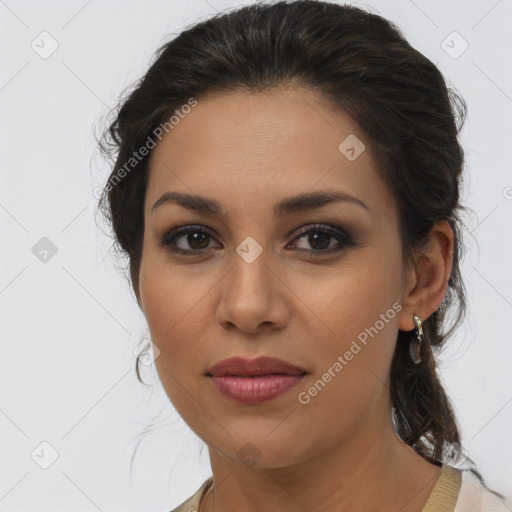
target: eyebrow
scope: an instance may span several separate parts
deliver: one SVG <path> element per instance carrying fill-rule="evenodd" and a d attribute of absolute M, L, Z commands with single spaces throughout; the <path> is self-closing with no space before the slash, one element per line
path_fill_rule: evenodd
<path fill-rule="evenodd" d="M 369 211 L 371 210 L 364 202 L 353 196 L 343 192 L 335 190 L 326 190 L 307 193 L 305 193 L 283 199 L 274 205 L 273 210 L 275 216 L 282 217 L 295 212 L 316 209 L 335 202 L 349 202 L 360 206 Z M 155 202 L 151 210 L 152 213 L 161 206 L 168 203 L 175 203 L 187 209 L 203 213 L 212 214 L 220 216 L 227 216 L 220 204 L 214 200 L 203 196 L 177 192 L 166 192 Z"/>

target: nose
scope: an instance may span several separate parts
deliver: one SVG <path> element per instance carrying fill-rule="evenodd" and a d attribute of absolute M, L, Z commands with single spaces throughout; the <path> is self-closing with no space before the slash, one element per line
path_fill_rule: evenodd
<path fill-rule="evenodd" d="M 232 268 L 220 283 L 221 294 L 216 313 L 218 323 L 225 329 L 238 330 L 252 334 L 256 333 L 263 328 L 267 332 L 283 328 L 289 321 L 290 310 L 289 306 L 290 290 L 284 283 L 278 269 L 270 267 L 266 253 L 264 251 L 254 260 L 244 258 L 237 253 L 234 255 Z"/>

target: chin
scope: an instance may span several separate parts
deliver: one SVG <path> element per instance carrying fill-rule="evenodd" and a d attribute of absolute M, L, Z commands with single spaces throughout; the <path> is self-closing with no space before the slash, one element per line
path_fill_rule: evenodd
<path fill-rule="evenodd" d="M 251 440 L 245 439 L 236 440 L 230 439 L 234 442 L 229 446 L 224 446 L 220 449 L 214 448 L 222 457 L 228 459 L 232 462 L 247 468 L 262 469 L 274 469 L 285 468 L 301 462 L 307 458 L 305 453 L 297 451 L 297 445 L 296 438 L 291 437 L 286 440 L 275 439 L 272 441 L 264 435 L 260 435 L 260 437 L 256 437 Z"/>

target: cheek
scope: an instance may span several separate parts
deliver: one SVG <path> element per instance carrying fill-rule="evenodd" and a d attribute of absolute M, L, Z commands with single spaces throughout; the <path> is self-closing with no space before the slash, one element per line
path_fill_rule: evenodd
<path fill-rule="evenodd" d="M 336 320 L 333 313 L 332 325 L 334 331 L 339 335 L 326 337 L 314 352 L 315 371 L 298 391 L 296 398 L 298 411 L 294 425 L 297 431 L 294 435 L 308 437 L 311 431 L 323 432 L 321 438 L 314 442 L 313 451 L 317 442 L 321 445 L 335 443 L 341 438 L 349 438 L 361 425 L 365 417 L 372 414 L 377 419 L 389 400 L 389 373 L 397 334 L 396 311 L 388 304 L 380 306 L 377 301 L 370 308 L 367 301 L 364 309 L 358 309 L 358 304 L 356 300 L 350 304 L 344 305 Z M 343 317 L 344 313 L 350 313 L 352 316 Z M 352 318 L 352 323 L 348 325 L 348 318 Z"/>
<path fill-rule="evenodd" d="M 153 343 L 159 348 L 164 359 L 168 365 L 172 366 L 187 359 L 193 360 L 196 350 L 194 340 L 200 318 L 199 314 L 208 301 L 207 290 L 212 287 L 204 282 L 204 278 L 196 282 L 189 274 L 169 265 L 166 261 L 162 262 L 159 255 L 154 256 L 148 255 L 143 258 L 141 266 L 140 283 L 140 292 L 144 313 L 152 338 Z"/>
<path fill-rule="evenodd" d="M 320 315 L 325 326 L 324 333 L 315 344 L 315 376 L 299 390 L 304 393 L 300 402 L 309 412 L 309 416 L 313 422 L 322 422 L 320 417 L 336 426 L 333 432 L 343 423 L 348 430 L 370 408 L 383 389 L 387 389 L 388 375 L 395 346 L 398 328 L 398 313 L 401 309 L 398 299 L 398 283 L 401 270 L 399 256 L 390 254 L 386 259 L 376 252 L 352 267 L 340 270 L 339 274 L 322 283 L 322 299 L 312 306 Z"/>
<path fill-rule="evenodd" d="M 199 363 L 205 350 L 200 344 L 198 332 L 204 332 L 199 314 L 209 298 L 205 294 L 207 289 L 203 283 L 192 283 L 190 277 L 174 268 L 169 268 L 168 264 L 158 265 L 155 260 L 148 257 L 141 265 L 140 291 L 145 315 L 152 341 L 160 351 L 159 357 L 155 359 L 155 366 L 162 385 L 170 401 L 183 419 L 192 426 L 198 424 L 201 417 L 206 422 L 205 411 L 198 406 L 199 402 L 190 398 L 199 394 L 195 388 L 200 381 L 204 369 Z"/>
<path fill-rule="evenodd" d="M 330 272 L 315 283 L 315 295 L 309 295 L 311 306 L 324 322 L 331 350 L 339 350 L 344 348 L 340 344 L 349 344 L 360 335 L 363 340 L 369 328 L 374 333 L 375 323 L 378 331 L 382 331 L 382 338 L 396 337 L 392 327 L 397 328 L 397 310 L 401 308 L 397 301 L 400 296 L 398 283 L 400 282 L 401 266 L 399 255 L 388 248 L 377 248 L 362 252 L 347 260 L 346 265 Z M 312 289 L 311 283 L 305 283 L 303 287 Z"/>

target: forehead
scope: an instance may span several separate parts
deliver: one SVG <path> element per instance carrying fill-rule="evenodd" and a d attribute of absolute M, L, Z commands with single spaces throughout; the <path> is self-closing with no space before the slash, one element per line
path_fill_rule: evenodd
<path fill-rule="evenodd" d="M 305 88 L 291 87 L 262 92 L 239 91 L 219 94 L 210 94 L 198 99 L 195 107 L 188 109 L 152 152 L 146 206 L 147 212 L 162 193 L 173 190 L 213 197 L 225 205 L 229 212 L 232 202 L 253 202 L 256 197 L 278 199 L 286 195 L 300 194 L 318 188 L 336 188 L 359 197 L 364 196 L 366 203 L 390 202 L 384 184 L 376 171 L 369 146 L 357 124 L 317 93 Z M 354 147 L 357 153 L 346 153 L 347 145 Z"/>

